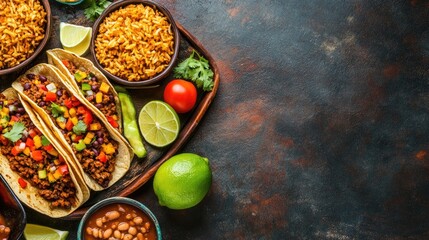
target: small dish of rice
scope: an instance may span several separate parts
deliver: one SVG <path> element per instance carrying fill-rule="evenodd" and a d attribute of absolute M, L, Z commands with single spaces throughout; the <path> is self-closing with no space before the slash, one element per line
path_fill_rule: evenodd
<path fill-rule="evenodd" d="M 0 0 L 0 75 L 11 73 L 20 69 L 32 61 L 42 50 L 48 40 L 50 32 L 50 6 L 48 0 Z"/>
<path fill-rule="evenodd" d="M 91 46 L 91 51 L 94 57 L 95 65 L 105 74 L 110 78 L 121 84 L 128 86 L 143 86 L 152 84 L 166 77 L 171 71 L 177 57 L 179 41 L 179 36 L 177 28 L 171 14 L 163 7 L 158 4 L 148 1 L 131 0 L 118 2 L 111 4 L 94 24 Z"/>

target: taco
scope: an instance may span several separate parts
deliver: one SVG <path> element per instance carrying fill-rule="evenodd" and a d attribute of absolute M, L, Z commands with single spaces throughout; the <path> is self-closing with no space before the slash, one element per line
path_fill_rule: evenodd
<path fill-rule="evenodd" d="M 87 104 L 98 117 L 108 122 L 121 133 L 122 132 L 121 109 L 120 101 L 118 95 L 113 86 L 109 81 L 94 65 L 90 60 L 81 57 L 71 52 L 58 48 L 58 49 L 47 50 L 48 62 L 57 67 L 66 78 L 69 83 L 81 97 L 89 101 Z"/>
<path fill-rule="evenodd" d="M 131 149 L 124 138 L 116 132 L 110 124 L 104 122 L 93 114 L 92 110 L 85 105 L 82 99 L 71 87 L 66 81 L 63 81 L 54 66 L 46 64 L 38 64 L 29 70 L 23 75 L 11 84 L 28 104 L 25 110 L 36 112 L 44 120 L 40 123 L 50 129 L 58 140 L 70 154 L 72 158 L 71 164 L 79 171 L 89 188 L 98 191 L 102 190 L 112 185 L 117 181 L 128 171 L 133 154 Z"/>
<path fill-rule="evenodd" d="M 23 203 L 41 213 L 53 217 L 62 217 L 68 215 L 89 199 L 90 193 L 88 187 L 84 184 L 83 180 L 69 164 L 69 156 L 63 151 L 61 146 L 52 135 L 41 126 L 39 120 L 35 115 L 30 112 L 26 112 L 24 107 L 16 92 L 11 87 L 0 94 L 0 126 L 1 130 L 0 139 L 0 172 L 18 197 Z"/>

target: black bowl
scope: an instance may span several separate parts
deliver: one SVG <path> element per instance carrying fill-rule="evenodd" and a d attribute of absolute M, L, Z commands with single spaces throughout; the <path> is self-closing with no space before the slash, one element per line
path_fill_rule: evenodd
<path fill-rule="evenodd" d="M 11 233 L 10 231 L 9 239 L 19 239 L 22 235 L 24 231 L 27 221 L 26 214 L 24 209 L 22 205 L 12 190 L 6 182 L 2 175 L 0 175 L 0 214 L 6 219 L 7 226 L 11 228 Z"/>
<path fill-rule="evenodd" d="M 180 36 L 179 31 L 172 16 L 168 10 L 164 7 L 157 3 L 151 1 L 141 0 L 130 0 L 126 1 L 120 1 L 112 3 L 109 7 L 105 9 L 101 16 L 97 19 L 93 26 L 90 50 L 93 57 L 95 66 L 99 69 L 110 79 L 111 79 L 117 83 L 126 86 L 124 87 L 137 88 L 152 85 L 162 80 L 168 76 L 173 69 L 178 56 L 179 50 Z M 97 36 L 100 24 L 104 21 L 105 18 L 115 11 L 130 4 L 142 4 L 156 9 L 165 15 L 168 19 L 171 25 L 171 29 L 173 33 L 174 37 L 174 50 L 170 62 L 166 68 L 155 76 L 151 78 L 139 81 L 129 81 L 112 74 L 103 68 L 99 62 L 96 56 L 95 51 L 95 40 Z"/>

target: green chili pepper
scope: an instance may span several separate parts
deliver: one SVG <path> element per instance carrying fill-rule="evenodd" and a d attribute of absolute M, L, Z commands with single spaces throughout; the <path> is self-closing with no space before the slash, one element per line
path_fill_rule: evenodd
<path fill-rule="evenodd" d="M 136 111 L 134 106 L 129 95 L 125 93 L 119 92 L 118 94 L 121 103 L 123 122 L 123 128 L 124 134 L 127 139 L 132 147 L 135 154 L 140 158 L 145 157 L 147 153 L 144 147 L 142 139 L 137 123 L 136 115 Z"/>

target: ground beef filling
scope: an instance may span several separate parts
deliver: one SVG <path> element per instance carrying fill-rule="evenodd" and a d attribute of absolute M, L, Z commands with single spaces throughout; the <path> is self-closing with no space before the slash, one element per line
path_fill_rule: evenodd
<path fill-rule="evenodd" d="M 44 160 L 41 162 L 36 162 L 30 157 L 22 153 L 16 156 L 11 154 L 14 143 L 8 140 L 6 146 L 3 140 L 1 147 L 1 154 L 5 156 L 8 159 L 11 169 L 29 182 L 34 187 L 38 188 L 38 194 L 50 203 L 52 208 L 63 208 L 68 209 L 76 205 L 76 188 L 69 174 L 66 174 L 56 181 L 51 183 L 46 179 L 40 179 L 38 175 L 38 170 L 47 168 L 49 166 L 55 166 L 52 162 L 56 157 L 53 156 L 44 151 L 43 152 Z M 15 116 L 19 116 L 19 122 L 22 122 L 26 128 L 26 132 L 36 128 L 27 114 L 16 113 Z M 0 99 L 1 104 L 3 107 L 4 97 L 3 95 Z M 24 143 L 27 137 L 23 135 L 21 139 Z M 14 106 L 21 109 L 22 105 L 16 105 L 17 101 Z M 8 104 L 14 104 L 9 99 Z"/>
<path fill-rule="evenodd" d="M 112 174 L 114 170 L 116 157 L 118 153 L 118 143 L 112 139 L 101 121 L 94 116 L 93 123 L 98 123 L 103 127 L 97 131 L 93 131 L 95 136 L 94 141 L 87 145 L 85 149 L 81 150 L 77 150 L 73 138 L 77 135 L 60 127 L 52 113 L 51 103 L 44 101 L 45 90 L 41 89 L 38 84 L 34 84 L 34 80 L 38 80 L 45 84 L 49 84 L 49 80 L 42 76 L 42 77 L 36 75 L 31 79 L 27 77 L 20 78 L 21 85 L 24 86 L 24 93 L 39 106 L 45 110 L 56 125 L 62 132 L 67 142 L 72 148 L 74 153 L 81 165 L 84 171 L 102 187 L 107 187 L 112 178 Z M 59 105 L 63 105 L 65 100 L 70 100 L 71 96 L 67 90 L 59 86 L 56 86 L 57 90 L 57 97 L 55 103 Z M 107 145 L 110 144 L 114 149 L 114 153 L 107 155 L 105 161 L 100 161 L 97 157 L 103 149 L 102 145 Z M 84 134 L 86 134 L 91 131 L 87 130 Z"/>
<path fill-rule="evenodd" d="M 91 86 L 91 90 L 94 94 L 90 95 L 84 94 L 87 100 L 103 113 L 106 117 L 113 116 L 117 116 L 117 109 L 115 100 L 111 88 L 108 93 L 103 95 L 102 104 L 96 102 L 95 94 L 99 91 L 100 86 L 100 82 L 95 75 L 86 69 L 82 68 L 78 69 L 76 67 L 72 62 L 68 61 L 66 66 L 71 74 L 74 75 L 76 72 L 78 70 L 86 73 L 87 77 L 78 82 L 77 80 L 76 82 L 81 90 L 82 88 L 82 84 L 87 83 Z"/>

